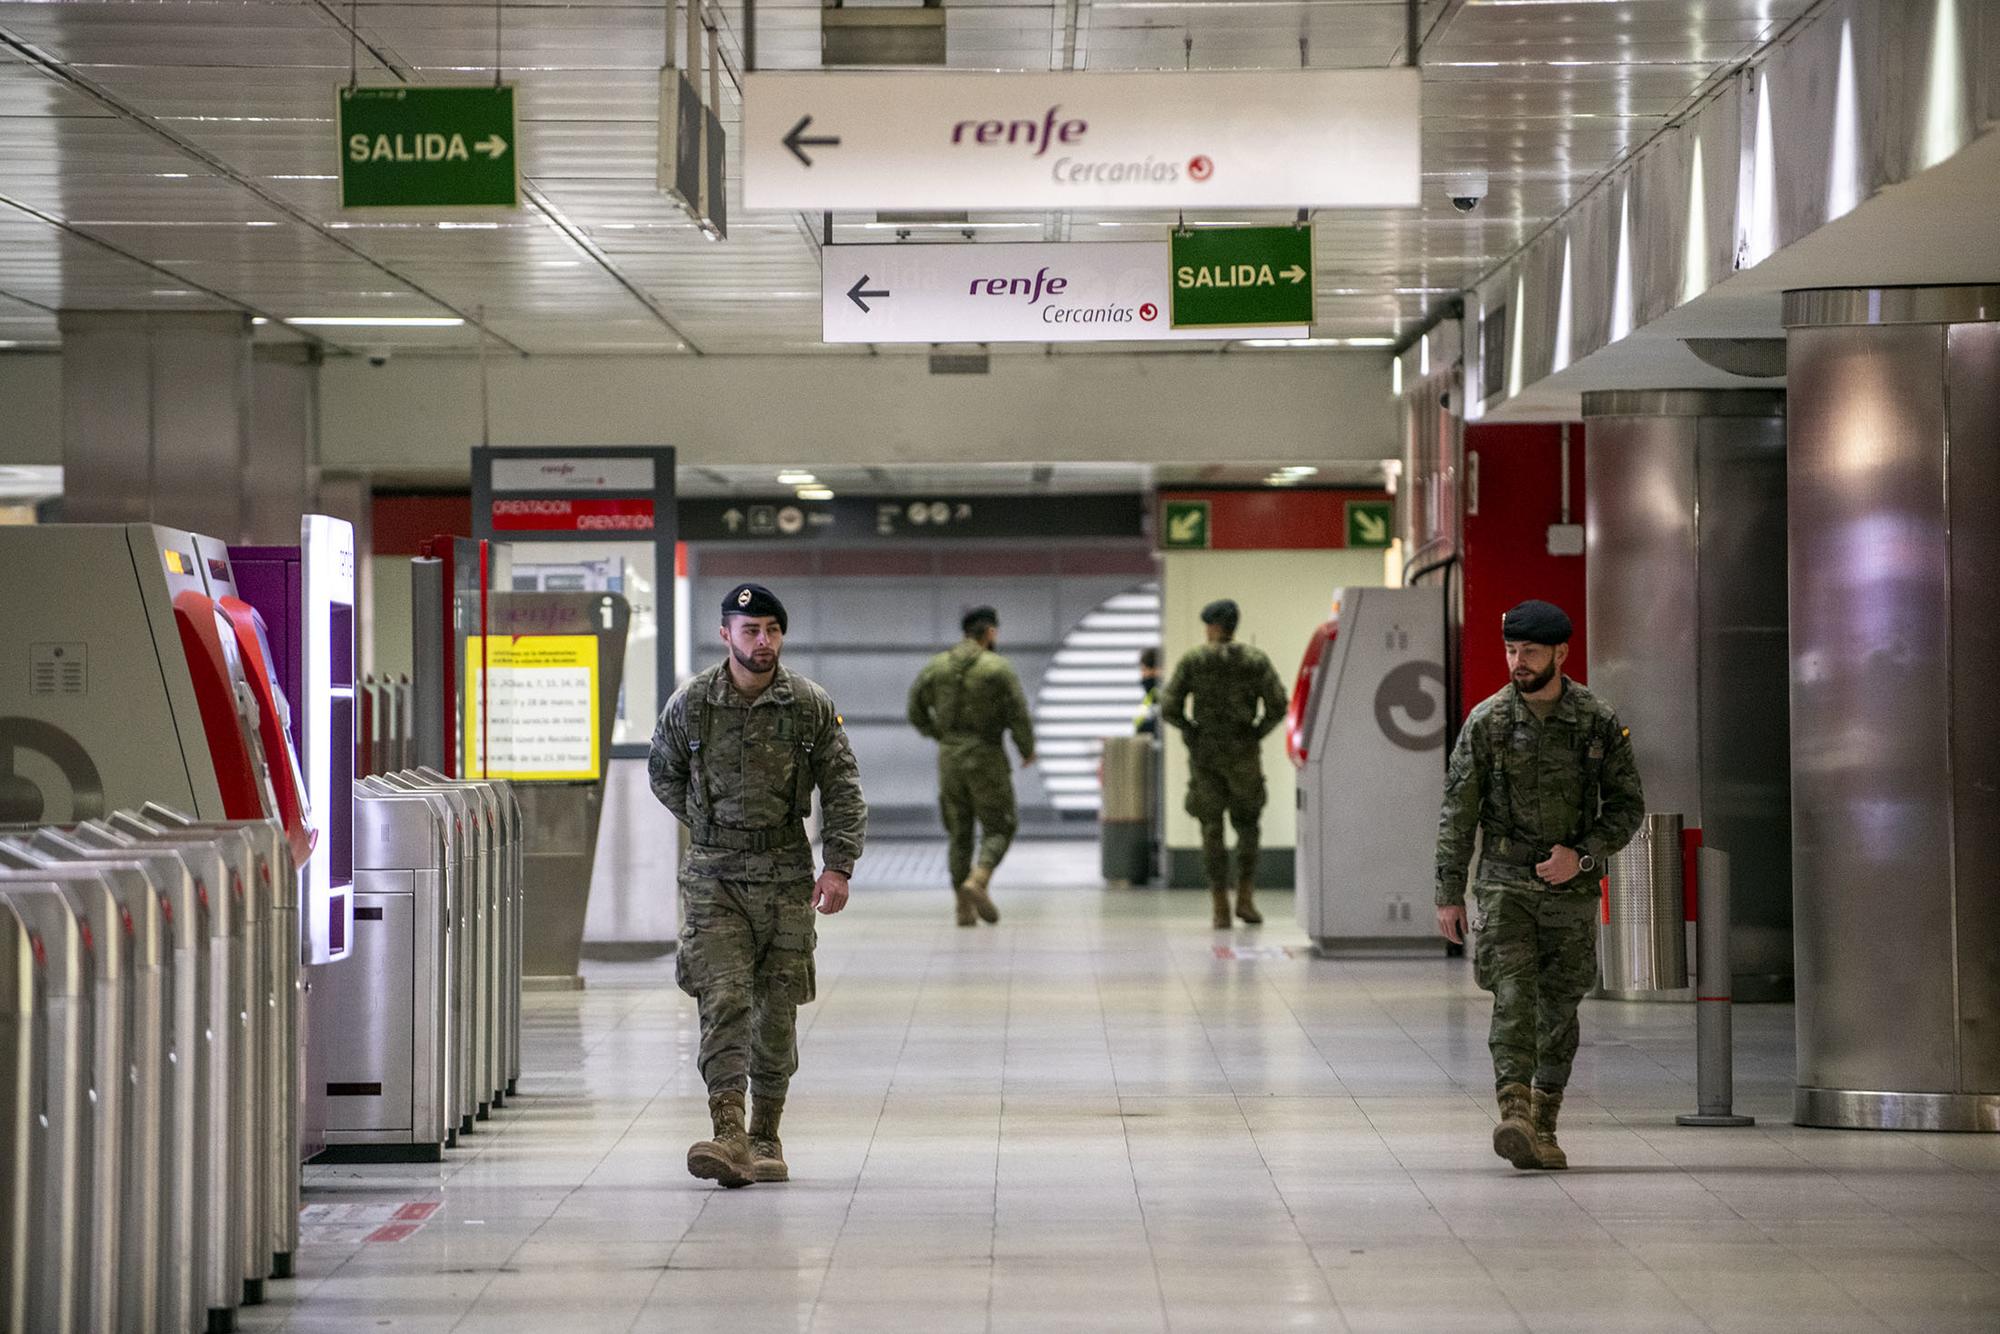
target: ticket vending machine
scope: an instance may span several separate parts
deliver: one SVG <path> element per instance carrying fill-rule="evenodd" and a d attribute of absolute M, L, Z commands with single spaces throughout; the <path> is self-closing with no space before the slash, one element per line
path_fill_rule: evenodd
<path fill-rule="evenodd" d="M 301 541 L 297 547 L 238 546 L 227 551 L 240 597 L 259 614 L 276 680 L 297 709 L 291 720 L 306 800 L 323 835 L 324 853 L 305 863 L 302 878 L 306 966 L 323 965 L 348 958 L 353 932 L 353 779 L 356 708 L 354 633 L 355 561 L 353 527 L 346 520 L 308 514 L 301 519 Z"/>
<path fill-rule="evenodd" d="M 1316 632 L 1306 651 L 1293 693 L 1286 744 L 1298 772 L 1297 917 L 1319 952 L 1413 946 L 1437 940 L 1431 896 L 1438 803 L 1442 792 L 1447 724 L 1443 589 L 1345 588 L 1335 591 L 1333 617 Z"/>

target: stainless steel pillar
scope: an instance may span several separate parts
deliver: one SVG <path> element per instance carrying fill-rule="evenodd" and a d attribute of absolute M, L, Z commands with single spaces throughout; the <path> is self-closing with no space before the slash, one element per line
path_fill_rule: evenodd
<path fill-rule="evenodd" d="M 234 541 L 246 537 L 246 461 L 253 377 L 248 317 L 232 312 L 63 311 L 59 318 L 63 344 L 64 518 L 74 522 L 160 522 Z"/>
<path fill-rule="evenodd" d="M 1730 855 L 1734 878 L 1732 946 L 1734 994 L 1741 1001 L 1785 999 L 1792 992 L 1792 885 L 1786 694 L 1785 396 L 1774 391 L 1602 391 L 1583 396 L 1589 454 L 1587 599 L 1592 687 L 1610 701 L 1630 728 L 1649 809 L 1681 812 L 1688 827 Z"/>
<path fill-rule="evenodd" d="M 244 497 L 243 532 L 246 543 L 291 546 L 299 542 L 301 516 L 313 510 L 313 472 L 317 464 L 318 378 L 321 355 L 317 346 L 300 343 L 256 348 L 253 363 L 252 406 L 243 465 Z"/>
<path fill-rule="evenodd" d="M 1816 290 L 1787 293 L 1790 475 L 1791 739 L 1798 962 L 1798 1084 L 1794 1117 L 1801 1125 L 2000 1132 L 2000 876 L 2000 715 L 1991 696 L 2000 671 L 2000 287 L 1987 287 Z"/>

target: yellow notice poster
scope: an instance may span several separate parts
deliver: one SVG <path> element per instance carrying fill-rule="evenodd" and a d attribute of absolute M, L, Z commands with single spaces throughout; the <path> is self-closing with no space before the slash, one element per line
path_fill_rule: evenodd
<path fill-rule="evenodd" d="M 599 681 L 598 640 L 594 635 L 467 637 L 465 652 L 464 771 L 468 776 L 515 780 L 592 780 L 601 776 L 598 717 Z M 493 698 L 482 728 L 482 667 Z M 483 751 L 483 743 L 491 745 L 490 765 Z"/>

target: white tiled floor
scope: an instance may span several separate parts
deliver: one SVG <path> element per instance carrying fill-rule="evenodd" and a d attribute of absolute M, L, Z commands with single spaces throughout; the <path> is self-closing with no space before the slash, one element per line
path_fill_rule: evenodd
<path fill-rule="evenodd" d="M 944 889 L 870 888 L 865 861 L 852 908 L 821 927 L 819 1002 L 802 1013 L 803 1061 L 785 1129 L 793 1182 L 724 1193 L 684 1174 L 685 1145 L 706 1131 L 692 1004 L 672 987 L 670 964 L 591 965 L 586 993 L 529 995 L 524 1095 L 439 1167 L 309 1168 L 308 1204 L 443 1201 L 435 1216 L 404 1241 L 308 1245 L 297 1282 L 272 1284 L 272 1302 L 243 1314 L 249 1329 L 834 1331 L 1577 1330 L 2000 1330 L 2000 1138 L 1835 1133 L 1790 1127 L 1791 1009 L 1738 1010 L 1738 1108 L 1760 1118 L 1751 1131 L 1678 1130 L 1671 1115 L 1693 1107 L 1691 1017 L 1688 1008 L 1590 1003 L 1563 1136 L 1575 1167 L 1565 1175 L 1518 1173 L 1492 1155 L 1486 1002 L 1459 961 L 1311 961 L 1284 895 L 1267 900 L 1268 926 L 1235 941 L 1297 947 L 1291 958 L 1216 959 L 1204 896 L 1098 889 L 1093 844 L 1023 844 L 1000 876 L 1001 927 L 956 930 Z"/>

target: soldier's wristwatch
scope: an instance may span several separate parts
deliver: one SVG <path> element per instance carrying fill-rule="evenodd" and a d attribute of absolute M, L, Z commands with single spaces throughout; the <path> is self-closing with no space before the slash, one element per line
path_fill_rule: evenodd
<path fill-rule="evenodd" d="M 1581 854 L 1579 860 L 1579 873 L 1589 873 L 1596 870 L 1598 866 L 1597 858 L 1588 854 Z"/>

